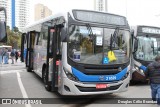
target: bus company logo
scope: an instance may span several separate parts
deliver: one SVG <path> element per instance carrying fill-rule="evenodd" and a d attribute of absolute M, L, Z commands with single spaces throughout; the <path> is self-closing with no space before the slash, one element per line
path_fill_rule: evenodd
<path fill-rule="evenodd" d="M 11 104 L 11 99 L 2 99 L 2 104 Z"/>
<path fill-rule="evenodd" d="M 106 80 L 105 79 L 105 77 L 103 76 L 99 76 L 99 80 L 102 81 Z"/>

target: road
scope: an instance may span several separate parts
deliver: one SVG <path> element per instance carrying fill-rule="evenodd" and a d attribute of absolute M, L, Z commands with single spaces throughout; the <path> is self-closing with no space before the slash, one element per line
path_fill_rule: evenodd
<path fill-rule="evenodd" d="M 49 100 L 55 100 L 52 102 L 56 104 L 52 105 L 54 104 L 34 105 L 12 105 L 12 107 L 46 107 L 44 106 L 51 107 L 98 107 L 96 106 L 105 107 L 136 107 L 157 107 L 157 105 L 155 104 L 118 104 L 117 100 L 114 99 L 118 98 L 125 98 L 121 100 L 131 100 L 128 98 L 150 98 L 150 89 L 149 85 L 145 84 L 139 84 L 131 86 L 130 86 L 128 91 L 126 92 L 103 95 L 89 96 L 82 97 L 84 98 L 78 97 L 66 97 L 64 98 L 57 93 L 45 91 L 44 85 L 41 79 L 35 73 L 31 72 L 27 72 L 23 63 L 19 62 L 13 65 L 10 64 L 6 65 L 1 65 L 0 76 L 0 98 L 54 98 L 52 99 L 46 99 Z M 0 107 L 10 107 L 10 105 L 0 105 Z M 111 103 L 115 103 L 116 104 L 111 104 Z"/>

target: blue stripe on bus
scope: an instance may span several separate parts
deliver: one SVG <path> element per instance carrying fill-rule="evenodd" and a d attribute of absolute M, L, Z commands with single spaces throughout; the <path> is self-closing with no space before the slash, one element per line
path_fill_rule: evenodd
<path fill-rule="evenodd" d="M 138 68 L 141 69 L 144 71 L 146 71 L 147 67 L 142 65 Z"/>
<path fill-rule="evenodd" d="M 98 82 L 107 81 L 105 82 L 110 81 L 116 81 L 120 80 L 124 77 L 127 72 L 127 68 L 124 69 L 120 72 L 114 75 L 87 75 L 72 67 L 72 72 L 74 75 L 75 76 L 80 80 L 78 81 L 87 82 Z"/>

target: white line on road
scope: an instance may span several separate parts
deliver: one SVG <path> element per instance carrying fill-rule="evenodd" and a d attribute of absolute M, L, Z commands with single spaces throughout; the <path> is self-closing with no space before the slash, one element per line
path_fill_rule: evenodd
<path fill-rule="evenodd" d="M 23 98 L 28 98 L 28 96 L 23 85 L 22 80 L 21 82 L 21 77 L 19 72 L 17 72 L 17 77 L 18 83 L 20 87 L 20 89 L 22 93 Z M 26 107 L 31 107 L 31 104 L 25 104 Z"/>
<path fill-rule="evenodd" d="M 1 76 L 3 74 L 13 73 L 26 71 L 26 69 L 22 69 L 18 70 L 12 70 L 4 71 L 0 71 Z"/>

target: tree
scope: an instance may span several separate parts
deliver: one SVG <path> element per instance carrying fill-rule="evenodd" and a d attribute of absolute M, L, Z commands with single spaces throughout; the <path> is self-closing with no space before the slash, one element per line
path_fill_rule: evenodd
<path fill-rule="evenodd" d="M 10 30 L 10 26 L 6 26 L 7 30 Z"/>
<path fill-rule="evenodd" d="M 9 26 L 7 26 L 7 34 L 8 38 L 7 43 L 6 45 L 10 45 L 14 48 L 16 48 L 20 49 L 21 41 L 21 34 L 23 34 L 19 31 L 18 27 L 14 27 L 13 30 L 12 29 L 11 31 Z"/>
<path fill-rule="evenodd" d="M 18 27 L 14 26 L 16 27 L 13 27 L 13 31 L 15 32 L 19 32 L 19 31 Z"/>

